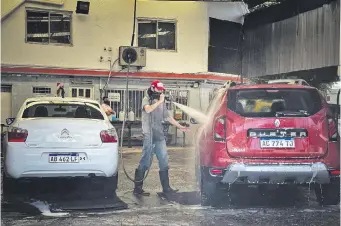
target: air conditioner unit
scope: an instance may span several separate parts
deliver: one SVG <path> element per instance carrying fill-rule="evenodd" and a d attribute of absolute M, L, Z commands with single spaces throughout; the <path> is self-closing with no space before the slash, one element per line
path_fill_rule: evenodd
<path fill-rule="evenodd" d="M 146 50 L 148 50 L 144 47 L 135 47 L 125 46 L 121 46 L 119 49 L 119 65 L 122 66 L 128 66 L 129 64 L 129 59 L 130 61 L 130 66 L 139 67 L 145 67 L 146 65 Z"/>

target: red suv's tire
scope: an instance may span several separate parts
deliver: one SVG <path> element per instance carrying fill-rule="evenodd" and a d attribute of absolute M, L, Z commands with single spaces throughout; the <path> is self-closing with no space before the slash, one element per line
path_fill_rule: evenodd
<path fill-rule="evenodd" d="M 315 193 L 318 203 L 323 206 L 330 205 L 338 205 L 340 202 L 340 184 L 338 183 L 334 183 L 332 184 L 324 184 L 315 187 Z"/>
<path fill-rule="evenodd" d="M 208 181 L 207 181 L 204 179 L 202 179 L 201 182 L 201 205 L 204 206 L 210 206 L 216 204 L 217 199 L 215 198 L 220 195 L 217 194 L 217 187 L 216 183 Z"/>
<path fill-rule="evenodd" d="M 203 169 L 201 169 L 200 181 L 201 201 L 201 205 L 204 206 L 212 206 L 216 205 L 218 201 L 221 197 L 221 191 L 219 185 L 216 181 L 210 179 L 203 171 Z"/>

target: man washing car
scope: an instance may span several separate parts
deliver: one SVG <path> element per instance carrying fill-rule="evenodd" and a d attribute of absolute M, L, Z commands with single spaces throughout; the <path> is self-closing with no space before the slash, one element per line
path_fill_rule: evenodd
<path fill-rule="evenodd" d="M 164 102 L 165 98 L 164 92 L 166 87 L 158 80 L 151 83 L 146 96 L 142 99 L 142 127 L 144 138 L 142 156 L 138 167 L 135 172 L 135 183 L 134 194 L 139 195 L 148 196 L 150 193 L 143 191 L 143 181 L 146 171 L 150 169 L 154 153 L 156 154 L 159 164 L 159 175 L 161 184 L 163 189 L 163 193 L 173 193 L 179 190 L 172 189 L 169 184 L 168 163 L 168 155 L 164 132 L 163 131 L 163 122 L 167 121 L 182 131 L 187 133 L 188 128 L 181 125 L 171 116 L 169 114 Z"/>

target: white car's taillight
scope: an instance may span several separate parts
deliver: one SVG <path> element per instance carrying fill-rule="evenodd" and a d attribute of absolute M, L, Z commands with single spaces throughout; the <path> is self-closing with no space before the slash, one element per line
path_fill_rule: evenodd
<path fill-rule="evenodd" d="M 117 143 L 118 139 L 118 137 L 115 129 L 108 129 L 110 130 L 105 130 L 101 131 L 100 136 L 103 143 Z"/>
<path fill-rule="evenodd" d="M 9 129 L 8 134 L 8 142 L 25 142 L 27 138 L 28 134 L 28 131 L 25 129 L 14 127 L 13 127 Z"/>

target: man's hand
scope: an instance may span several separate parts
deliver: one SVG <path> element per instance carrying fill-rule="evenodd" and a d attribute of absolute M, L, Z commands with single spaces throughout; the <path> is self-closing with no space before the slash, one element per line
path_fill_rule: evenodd
<path fill-rule="evenodd" d="M 172 125 L 177 127 L 177 128 L 183 132 L 189 132 L 190 130 L 189 128 L 181 125 L 172 117 L 170 115 L 167 119 L 168 122 L 172 124 Z"/>
<path fill-rule="evenodd" d="M 163 103 L 165 99 L 165 95 L 162 93 L 161 92 L 159 102 L 162 103 Z"/>

